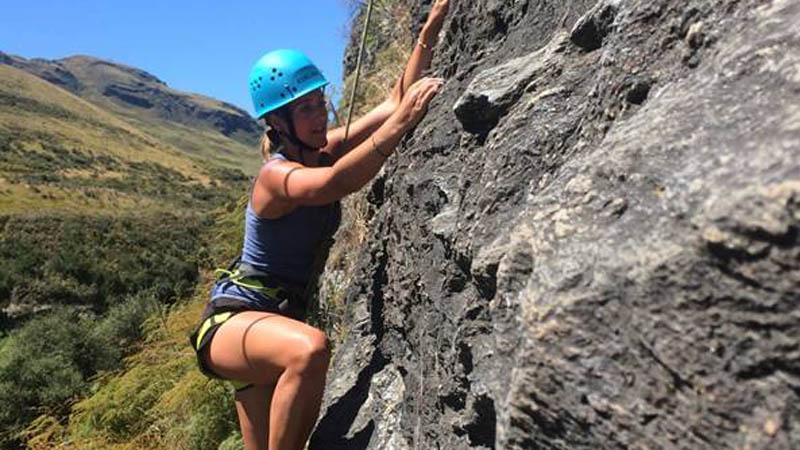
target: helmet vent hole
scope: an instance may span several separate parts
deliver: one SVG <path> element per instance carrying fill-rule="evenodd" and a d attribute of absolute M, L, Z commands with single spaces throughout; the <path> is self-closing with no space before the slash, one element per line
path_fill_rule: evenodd
<path fill-rule="evenodd" d="M 271 78 L 271 81 L 275 81 L 275 77 L 273 75 Z"/>
<path fill-rule="evenodd" d="M 283 75 L 283 73 L 281 72 L 277 74 L 279 75 L 277 76 L 282 77 Z"/>
<path fill-rule="evenodd" d="M 281 93 L 281 97 L 284 98 L 285 98 L 285 94 L 283 93 Z"/>
<path fill-rule="evenodd" d="M 274 68 L 272 70 L 273 73 L 277 72 L 277 70 L 278 69 Z"/>

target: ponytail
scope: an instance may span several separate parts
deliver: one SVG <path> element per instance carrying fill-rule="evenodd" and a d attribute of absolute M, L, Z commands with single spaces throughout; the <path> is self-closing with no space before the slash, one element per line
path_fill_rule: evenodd
<path fill-rule="evenodd" d="M 263 117 L 265 130 L 260 140 L 260 151 L 265 162 L 269 160 L 273 154 L 282 152 L 284 143 L 282 141 L 284 137 L 294 143 L 294 128 L 288 106 L 284 106 Z M 282 135 L 277 129 L 271 125 L 268 119 L 270 114 L 275 114 L 282 118 L 289 124 L 291 134 L 287 136 Z"/>

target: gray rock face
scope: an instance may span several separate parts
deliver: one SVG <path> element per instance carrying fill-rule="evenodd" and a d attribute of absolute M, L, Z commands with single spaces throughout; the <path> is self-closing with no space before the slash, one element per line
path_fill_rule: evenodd
<path fill-rule="evenodd" d="M 350 306 L 346 341 L 336 351 L 323 411 L 310 448 L 340 449 L 794 449 L 800 444 L 800 1 L 633 0 L 581 2 L 475 0 L 455 3 L 434 63 L 448 83 L 428 114 L 373 187 L 375 212 L 368 246 L 362 251 L 359 275 L 347 289 Z"/>

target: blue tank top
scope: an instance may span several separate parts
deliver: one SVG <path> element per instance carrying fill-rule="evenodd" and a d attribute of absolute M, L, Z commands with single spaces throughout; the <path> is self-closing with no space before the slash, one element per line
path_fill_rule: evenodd
<path fill-rule="evenodd" d="M 338 228 L 341 220 L 341 204 L 337 201 L 330 204 L 321 206 L 299 206 L 290 213 L 277 219 L 266 219 L 258 217 L 249 201 L 246 210 L 242 261 L 252 265 L 257 269 L 306 284 L 312 274 L 313 267 L 322 243 L 332 237 Z M 288 160 L 282 153 L 276 153 L 273 159 Z"/>
<path fill-rule="evenodd" d="M 324 206 L 299 206 L 290 213 L 277 219 L 258 218 L 249 201 L 245 213 L 245 224 L 243 247 L 241 260 L 257 269 L 295 282 L 301 285 L 306 285 L 313 273 L 317 259 L 326 256 L 330 239 L 339 227 L 342 215 L 339 201 Z M 211 294 L 212 300 L 220 296 L 235 297 L 255 306 L 270 305 L 273 301 L 261 293 L 237 285 L 229 280 L 215 284 Z M 287 160 L 283 155 L 278 154 L 274 157 Z"/>
<path fill-rule="evenodd" d="M 290 213 L 277 219 L 265 219 L 257 216 L 249 202 L 245 214 L 245 227 L 242 260 L 260 270 L 303 283 L 308 282 L 320 245 L 335 233 L 339 225 L 341 217 L 339 202 L 321 206 L 300 206 Z"/>

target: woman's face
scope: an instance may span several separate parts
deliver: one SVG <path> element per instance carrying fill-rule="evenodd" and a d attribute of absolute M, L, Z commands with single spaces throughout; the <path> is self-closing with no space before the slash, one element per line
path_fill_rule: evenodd
<path fill-rule="evenodd" d="M 297 136 L 301 141 L 314 148 L 324 148 L 327 144 L 327 133 L 328 113 L 326 105 L 326 101 L 322 90 L 316 90 L 292 102 L 289 106 L 289 111 L 293 120 Z"/>

